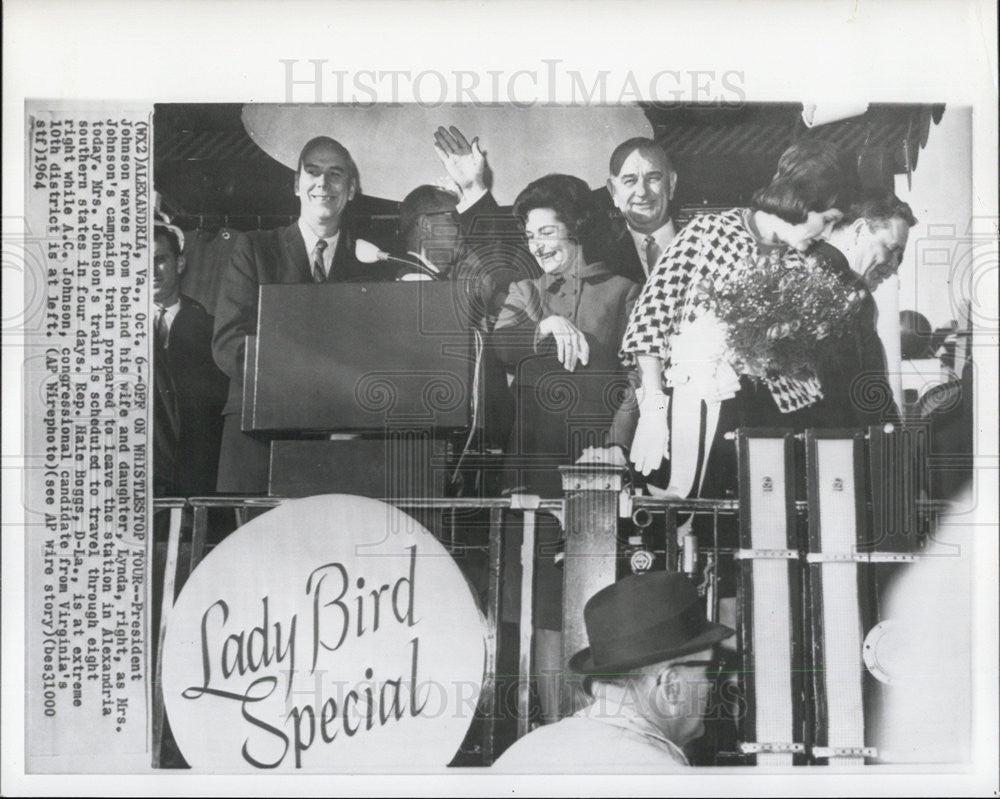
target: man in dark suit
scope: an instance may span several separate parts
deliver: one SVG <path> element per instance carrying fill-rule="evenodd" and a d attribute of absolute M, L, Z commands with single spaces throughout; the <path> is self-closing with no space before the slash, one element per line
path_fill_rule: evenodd
<path fill-rule="evenodd" d="M 476 324 L 487 329 L 499 310 L 503 297 L 511 281 L 537 276 L 538 269 L 523 243 L 523 237 L 512 216 L 501 213 L 491 194 L 486 190 L 476 202 L 462 204 L 462 198 L 438 186 L 422 185 L 410 192 L 400 204 L 399 223 L 400 253 L 398 259 L 412 264 L 412 269 L 402 269 L 401 279 L 413 279 L 418 275 L 429 278 L 431 272 L 440 278 L 469 282 L 469 311 L 474 314 Z"/>
<path fill-rule="evenodd" d="M 668 153 L 660 143 L 646 137 L 635 137 L 624 142 L 615 148 L 610 158 L 607 189 L 623 218 L 604 247 L 602 258 L 612 271 L 637 283 L 642 286 L 677 232 L 671 213 L 671 203 L 676 188 L 677 176 Z M 637 403 L 633 390 L 626 397 L 611 427 L 608 447 L 587 449 L 579 459 L 583 462 L 605 462 L 624 467 L 638 419 Z M 667 485 L 668 466 L 662 466 L 647 479 L 654 486 Z M 638 388 L 638 380 L 633 375 L 633 381 Z"/>
<path fill-rule="evenodd" d="M 607 245 L 603 259 L 613 271 L 642 285 L 676 234 L 670 205 L 676 187 L 677 177 L 668 153 L 662 145 L 650 138 L 636 137 L 621 143 L 611 155 L 607 188 L 625 223 Z"/>
<path fill-rule="evenodd" d="M 917 221 L 909 205 L 901 200 L 891 191 L 872 190 L 862 193 L 854 199 L 839 222 L 830 232 L 827 241 L 842 253 L 852 271 L 861 277 L 870 291 L 876 290 L 879 285 L 898 270 L 908 239 L 909 228 L 913 227 Z"/>
<path fill-rule="evenodd" d="M 839 222 L 816 248 L 816 254 L 831 261 L 831 268 L 862 293 L 862 304 L 854 330 L 844 338 L 843 352 L 826 363 L 819 374 L 825 398 L 812 410 L 814 426 L 866 426 L 898 418 L 898 413 L 887 378 L 884 348 L 876 330 L 877 308 L 871 293 L 886 279 L 897 272 L 907 243 L 909 229 L 917 222 L 909 205 L 901 200 L 891 191 L 874 190 L 861 193 L 852 201 Z"/>
<path fill-rule="evenodd" d="M 214 493 L 222 432 L 222 409 L 225 402 L 228 380 L 213 361 L 211 347 L 214 320 L 198 302 L 180 293 L 180 277 L 186 267 L 179 235 L 175 228 L 157 224 L 154 229 L 154 456 L 154 489 L 157 496 L 194 496 Z"/>
<path fill-rule="evenodd" d="M 473 177 L 474 186 L 468 185 L 462 196 L 437 186 L 422 185 L 410 192 L 401 203 L 399 216 L 400 260 L 414 264 L 410 270 L 403 268 L 400 280 L 429 278 L 428 271 L 454 283 L 456 307 L 472 326 L 486 333 L 491 330 L 511 282 L 535 276 L 539 272 L 523 241 L 523 235 L 512 215 L 501 212 L 494 198 L 482 183 L 486 159 L 481 159 Z M 485 402 L 483 425 L 486 446 L 500 446 L 505 441 L 513 420 L 513 401 L 508 392 L 505 374 L 488 341 L 484 353 L 485 364 L 483 393 Z M 467 156 L 473 152 L 469 146 Z"/>
<path fill-rule="evenodd" d="M 456 268 L 462 255 L 461 249 L 462 239 L 459 214 L 457 210 L 458 198 L 454 193 L 434 185 L 422 185 L 409 192 L 400 205 L 398 225 L 399 248 L 401 252 L 395 257 L 412 265 L 411 269 L 403 268 L 400 279 L 413 279 L 413 276 L 448 278 L 456 276 Z"/>
<path fill-rule="evenodd" d="M 255 334 L 259 286 L 266 284 L 320 283 L 392 279 L 393 274 L 382 265 L 362 265 L 354 255 L 354 237 L 345 225 L 345 211 L 359 189 L 359 172 L 348 150 L 332 138 L 321 136 L 308 141 L 301 152 L 293 188 L 300 201 L 300 217 L 288 227 L 250 234 L 236 246 L 220 285 L 213 343 L 214 360 L 230 378 L 219 471 L 218 490 L 225 493 L 265 493 L 267 488 L 269 444 L 266 438 L 241 432 L 241 416 L 245 336 Z"/>

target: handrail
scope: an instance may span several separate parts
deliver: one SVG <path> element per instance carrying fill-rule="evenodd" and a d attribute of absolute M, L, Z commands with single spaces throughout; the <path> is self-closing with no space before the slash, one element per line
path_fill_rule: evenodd
<path fill-rule="evenodd" d="M 726 511 L 739 511 L 739 501 L 735 499 L 677 498 L 671 497 L 656 497 L 639 495 L 629 498 L 633 508 L 673 509 L 684 512 L 711 511 L 715 510 Z M 929 511 L 948 511 L 954 507 L 954 503 L 948 500 L 917 499 L 915 503 L 918 509 Z M 796 501 L 796 511 L 803 512 L 807 510 L 807 501 Z M 871 510 L 871 502 L 867 507 Z"/>
<path fill-rule="evenodd" d="M 291 499 L 286 497 L 256 496 L 220 496 L 216 495 L 185 498 L 154 498 L 154 509 L 163 509 L 185 506 L 211 508 L 269 508 L 276 507 Z M 423 509 L 510 509 L 519 507 L 512 505 L 512 497 L 482 498 L 438 498 L 412 497 L 410 498 L 382 498 L 380 501 L 400 507 Z M 549 498 L 539 500 L 539 510 L 560 511 L 563 507 L 564 499 Z"/>
<path fill-rule="evenodd" d="M 174 497 L 156 497 L 153 501 L 155 510 L 189 507 L 220 508 L 274 508 L 291 499 L 286 497 L 258 496 L 216 496 Z M 739 501 L 734 499 L 679 498 L 635 495 L 629 498 L 632 509 L 669 509 L 690 513 L 714 511 L 739 512 Z M 412 498 L 381 498 L 382 502 L 404 508 L 425 509 L 512 509 L 511 497 L 483 498 Z M 954 503 L 947 500 L 917 499 L 916 504 L 918 510 L 944 512 L 953 509 Z M 558 511 L 563 509 L 564 499 L 540 499 L 539 510 Z M 797 512 L 805 512 L 808 504 L 804 501 L 796 501 Z"/>

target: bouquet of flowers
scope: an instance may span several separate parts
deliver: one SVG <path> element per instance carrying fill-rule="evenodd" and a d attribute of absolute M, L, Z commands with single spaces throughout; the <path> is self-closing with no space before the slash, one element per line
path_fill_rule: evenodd
<path fill-rule="evenodd" d="M 800 377 L 816 372 L 818 367 L 834 350 L 837 339 L 847 334 L 855 321 L 865 294 L 812 258 L 776 252 L 759 258 L 719 284 L 703 283 L 700 287 L 706 296 L 709 307 L 727 330 L 727 344 L 732 362 L 737 372 L 760 378 L 777 376 Z"/>

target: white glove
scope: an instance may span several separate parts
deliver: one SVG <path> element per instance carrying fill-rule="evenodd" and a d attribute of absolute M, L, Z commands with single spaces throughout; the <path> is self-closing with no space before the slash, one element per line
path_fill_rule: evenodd
<path fill-rule="evenodd" d="M 639 399 L 638 406 L 640 416 L 633 439 L 630 454 L 630 458 L 639 472 L 645 476 L 657 469 L 664 458 L 669 458 L 669 433 L 667 411 L 667 397 L 662 391 L 648 392 L 640 388 L 637 393 Z"/>

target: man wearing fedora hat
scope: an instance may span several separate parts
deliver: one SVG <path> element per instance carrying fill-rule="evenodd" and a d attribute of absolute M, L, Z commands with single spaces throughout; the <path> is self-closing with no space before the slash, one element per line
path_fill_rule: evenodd
<path fill-rule="evenodd" d="M 733 629 L 706 620 L 695 585 L 682 574 L 662 571 L 630 576 L 599 591 L 585 605 L 584 616 L 590 646 L 572 656 L 569 666 L 585 676 L 593 702 L 581 711 L 554 724 L 539 727 L 510 747 L 494 765 L 509 771 L 591 771 L 625 767 L 644 767 L 670 771 L 689 764 L 681 748 L 704 734 L 703 720 L 715 671 L 712 647 L 735 633 Z"/>

